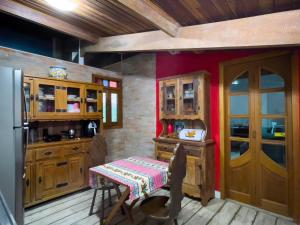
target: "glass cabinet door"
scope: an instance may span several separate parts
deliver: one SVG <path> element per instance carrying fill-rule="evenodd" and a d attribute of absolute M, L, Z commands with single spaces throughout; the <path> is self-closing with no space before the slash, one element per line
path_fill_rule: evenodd
<path fill-rule="evenodd" d="M 176 115 L 177 111 L 177 85 L 176 81 L 174 82 L 170 81 L 172 82 L 164 82 L 163 85 L 163 110 L 165 115 Z"/>
<path fill-rule="evenodd" d="M 101 105 L 102 99 L 102 92 L 100 88 L 101 87 L 93 86 L 88 86 L 85 90 L 85 110 L 86 114 L 91 115 L 101 115 L 102 113 L 102 109 Z"/>
<path fill-rule="evenodd" d="M 198 79 L 188 78 L 183 78 L 181 79 L 180 80 L 180 102 L 181 114 L 186 115 L 194 115 L 198 113 Z"/>
<path fill-rule="evenodd" d="M 81 114 L 82 112 L 82 105 L 83 101 L 82 94 L 82 89 L 81 87 L 77 87 L 73 86 L 74 87 L 68 87 L 66 88 L 67 92 L 67 113 L 77 114 Z"/>
<path fill-rule="evenodd" d="M 52 81 L 47 81 L 37 80 L 35 83 L 35 116 L 39 117 L 48 116 L 54 116 L 56 111 L 56 83 Z"/>
<path fill-rule="evenodd" d="M 32 118 L 33 106 L 33 102 L 34 98 L 33 93 L 33 80 L 26 77 L 24 79 L 23 88 L 24 86 L 25 103 L 26 104 L 24 110 L 25 111 L 24 114 L 25 119 L 30 119 Z"/>

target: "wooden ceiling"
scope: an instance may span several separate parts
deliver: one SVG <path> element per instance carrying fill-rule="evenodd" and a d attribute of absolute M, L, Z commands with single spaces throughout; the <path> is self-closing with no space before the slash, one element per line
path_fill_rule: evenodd
<path fill-rule="evenodd" d="M 104 37 L 117 35 L 143 32 L 161 29 L 161 27 L 168 27 L 166 33 L 172 34 L 176 33 L 177 26 L 184 26 L 215 22 L 276 12 L 296 9 L 300 9 L 300 0 L 76 0 L 80 6 L 73 12 L 61 12 L 49 6 L 45 0 L 0 0 L 0 11 L 18 16 L 69 34 L 72 34 L 72 30 L 76 27 L 75 31 L 73 35 L 88 41 L 95 42 L 100 37 Z M 139 2 L 141 2 L 152 5 L 151 7 L 158 14 L 149 14 L 157 23 L 157 18 L 165 20 L 163 24 L 156 23 L 143 14 L 148 14 L 149 8 L 142 7 Z M 144 12 L 137 12 L 141 9 Z M 169 25 L 172 27 L 168 30 Z M 133 8 L 129 6 L 132 4 Z M 157 16 L 162 15 L 162 17 Z"/>

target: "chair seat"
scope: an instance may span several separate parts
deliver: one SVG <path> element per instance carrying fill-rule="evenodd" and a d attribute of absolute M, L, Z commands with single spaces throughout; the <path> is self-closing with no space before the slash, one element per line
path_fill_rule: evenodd
<path fill-rule="evenodd" d="M 169 197 L 165 196 L 152 196 L 148 198 L 144 200 L 143 200 L 140 206 L 141 209 L 144 214 L 150 217 L 156 217 L 161 218 L 168 217 L 169 210 L 166 205 L 167 201 L 168 203 Z"/>

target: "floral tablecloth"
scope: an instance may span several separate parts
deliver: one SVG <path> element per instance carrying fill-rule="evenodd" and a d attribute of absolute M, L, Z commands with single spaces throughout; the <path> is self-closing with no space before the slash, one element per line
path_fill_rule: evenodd
<path fill-rule="evenodd" d="M 148 194 L 164 186 L 167 182 L 168 163 L 163 162 L 144 157 L 133 156 L 129 158 L 116 161 L 99 166 L 90 168 L 89 173 L 89 184 L 92 188 L 96 187 L 97 183 L 97 175 L 101 175 L 126 186 L 130 188 L 130 193 L 129 198 L 131 201 L 140 197 L 144 196 L 145 193 Z"/>

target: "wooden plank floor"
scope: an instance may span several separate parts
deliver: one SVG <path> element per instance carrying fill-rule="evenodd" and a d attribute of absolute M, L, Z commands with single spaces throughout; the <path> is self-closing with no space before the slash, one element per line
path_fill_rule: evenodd
<path fill-rule="evenodd" d="M 242 205 L 236 202 L 218 199 L 214 199 L 209 202 L 208 206 L 204 207 L 196 200 L 185 197 L 182 202 L 182 209 L 178 219 L 178 224 L 195 225 L 277 225 L 296 225 L 290 219 L 249 206 Z M 100 192 L 98 194 L 95 204 L 94 214 L 90 216 L 88 215 L 93 195 L 93 190 L 85 190 L 34 207 L 27 209 L 25 213 L 25 225 L 93 225 L 99 224 L 99 220 Z M 124 217 L 119 211 L 112 224 L 125 225 L 130 225 Z M 144 217 L 137 207 L 134 210 L 134 217 L 137 222 L 142 222 Z M 164 190 L 160 190 L 154 195 L 169 195 L 168 191 Z M 112 209 L 108 206 L 107 197 L 105 215 Z M 116 201 L 115 191 L 113 194 L 113 200 Z"/>

